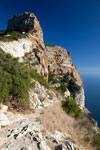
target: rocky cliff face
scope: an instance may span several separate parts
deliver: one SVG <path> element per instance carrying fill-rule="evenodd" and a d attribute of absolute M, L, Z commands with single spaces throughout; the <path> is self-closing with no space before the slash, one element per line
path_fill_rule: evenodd
<path fill-rule="evenodd" d="M 62 80 L 66 78 L 69 80 L 69 84 L 68 88 L 71 94 L 71 97 L 76 100 L 76 101 L 82 109 L 84 106 L 84 92 L 83 81 L 78 72 L 76 66 L 72 64 L 70 53 L 71 52 L 67 52 L 67 50 L 62 47 L 53 45 L 49 45 L 45 47 L 47 51 L 46 51 L 48 59 L 48 66 L 49 72 L 55 76 L 57 78 Z"/>
<path fill-rule="evenodd" d="M 13 95 L 9 95 L 8 100 L 8 107 L 0 103 L 0 150 L 62 150 L 95 150 L 95 148 L 91 146 L 91 142 L 95 134 L 99 133 L 99 130 L 95 121 L 91 118 L 85 112 L 79 120 L 74 118 L 66 113 L 62 108 L 62 103 L 66 97 L 70 97 L 74 99 L 78 103 L 75 105 L 79 108 L 77 104 L 83 109 L 85 105 L 84 96 L 84 88 L 83 81 L 78 72 L 76 66 L 72 64 L 70 53 L 66 51 L 63 47 L 52 45 L 45 46 L 43 39 L 43 32 L 39 23 L 36 17 L 33 13 L 26 13 L 15 16 L 9 21 L 5 36 L 3 34 L 3 38 L 6 37 L 10 38 L 10 33 L 14 30 L 21 33 L 22 35 L 26 35 L 25 38 L 20 38 L 9 41 L 3 41 L 2 37 L 1 35 L 0 39 L 0 48 L 15 57 L 19 57 L 19 61 L 23 62 L 28 65 L 37 76 L 37 78 L 33 77 L 32 76 L 30 86 L 27 92 L 29 92 L 29 105 L 32 110 L 30 114 L 26 114 L 18 113 L 19 109 L 18 108 L 13 109 L 13 105 L 16 106 L 16 101 L 13 103 L 9 102 Z M 45 79 L 49 81 L 48 78 L 50 74 L 56 79 L 56 83 L 52 85 L 47 83 L 39 74 L 44 75 Z M 64 83 L 64 93 L 56 89 Z M 38 74 L 33 70 L 37 70 Z M 29 73 L 30 76 L 30 70 Z"/>
<path fill-rule="evenodd" d="M 46 56 L 46 51 L 43 39 L 43 32 L 39 23 L 39 22 L 36 17 L 33 13 L 23 13 L 25 14 L 16 15 L 11 19 L 8 22 L 7 33 L 8 34 L 4 36 L 10 36 L 9 33 L 9 32 L 16 31 L 21 32 L 23 34 L 27 34 L 27 38 L 23 39 L 20 39 L 17 41 L 6 42 L 0 41 L 0 48 L 2 48 L 5 52 L 10 53 L 15 57 L 19 57 L 21 61 L 24 61 L 23 56 L 27 53 L 33 52 L 33 54 L 36 59 L 38 63 L 37 67 L 38 72 L 44 75 L 47 80 L 48 76 L 48 60 Z M 34 49 L 37 49 L 38 53 L 34 52 Z"/>
<path fill-rule="evenodd" d="M 50 45 L 45 47 L 43 39 L 43 32 L 39 23 L 39 22 L 36 17 L 33 13 L 23 13 L 25 14 L 16 15 L 11 19 L 8 21 L 7 34 L 6 36 L 9 36 L 9 32 L 16 31 L 20 32 L 23 34 L 27 34 L 27 37 L 24 39 L 20 39 L 17 41 L 15 40 L 10 42 L 6 42 L 0 41 L 0 48 L 1 48 L 6 52 L 11 54 L 15 57 L 19 57 L 20 59 L 20 61 L 22 61 L 27 64 L 28 64 L 31 69 L 36 69 L 39 73 L 44 75 L 47 80 L 48 78 L 48 72 L 52 73 L 55 77 L 61 80 L 67 78 L 68 78 L 70 87 L 68 88 L 70 93 L 70 95 L 73 99 L 77 100 L 76 101 L 82 109 L 84 106 L 84 94 L 83 81 L 80 76 L 77 70 L 75 65 L 73 65 L 71 60 L 70 53 L 66 51 L 67 50 L 59 46 Z M 74 93 L 73 91 L 74 88 Z"/>

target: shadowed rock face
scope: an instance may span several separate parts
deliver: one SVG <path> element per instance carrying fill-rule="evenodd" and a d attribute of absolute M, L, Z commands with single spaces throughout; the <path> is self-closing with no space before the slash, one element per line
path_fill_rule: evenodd
<path fill-rule="evenodd" d="M 68 78 L 69 82 L 69 87 L 68 87 L 71 94 L 71 97 L 76 100 L 76 101 L 82 109 L 84 106 L 84 98 L 85 100 L 84 96 L 83 81 L 79 74 L 75 65 L 73 65 L 71 60 L 70 53 L 66 51 L 66 49 L 62 48 L 64 47 L 53 45 L 48 45 L 50 46 L 46 46 L 47 51 L 46 51 L 48 59 L 48 68 L 49 72 L 53 74 L 56 78 L 63 80 L 66 78 Z"/>
<path fill-rule="evenodd" d="M 32 29 L 34 28 L 34 21 L 35 15 L 32 13 L 23 13 L 25 14 L 16 15 L 11 19 L 9 20 L 8 24 L 7 31 L 10 32 L 14 30 L 16 31 L 23 32 L 27 33 L 28 32 Z"/>
<path fill-rule="evenodd" d="M 8 21 L 7 32 L 11 32 L 15 30 L 16 31 L 23 33 L 30 33 L 30 38 L 31 40 L 35 40 L 39 46 L 43 49 L 45 48 L 43 38 L 43 32 L 41 27 L 39 23 L 39 22 L 34 14 L 29 12 L 25 12 L 24 14 L 16 15 L 11 19 Z"/>

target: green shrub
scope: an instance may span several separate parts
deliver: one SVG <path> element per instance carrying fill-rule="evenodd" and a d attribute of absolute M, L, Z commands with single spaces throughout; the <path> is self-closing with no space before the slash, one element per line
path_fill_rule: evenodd
<path fill-rule="evenodd" d="M 61 82 L 60 85 L 60 87 L 58 87 L 55 89 L 59 91 L 63 94 L 66 92 L 67 88 L 65 84 Z"/>
<path fill-rule="evenodd" d="M 18 58 L 13 58 L 10 54 L 6 54 L 1 48 L 0 51 L 0 102 L 5 103 L 9 96 L 12 96 L 14 98 L 19 98 L 23 99 L 27 101 L 29 97 L 28 92 L 28 90 L 30 86 L 30 72 L 27 66 L 26 67 L 23 63 L 19 63 L 18 60 Z"/>
<path fill-rule="evenodd" d="M 72 116 L 77 118 L 81 116 L 82 112 L 75 100 L 74 100 L 70 98 L 66 98 L 66 100 L 62 106 L 65 112 L 67 112 L 67 113 L 72 115 Z"/>
<path fill-rule="evenodd" d="M 35 82 L 34 82 L 30 84 L 31 89 L 32 88 L 35 88 Z"/>
<path fill-rule="evenodd" d="M 28 36 L 25 34 L 23 34 L 19 32 L 13 31 L 9 33 L 4 32 L 6 33 L 4 33 L 3 30 L 0 35 L 0 41 L 9 42 L 15 40 L 21 39 L 22 38 L 26 38 Z"/>
<path fill-rule="evenodd" d="M 60 83 L 60 80 L 56 79 L 53 74 L 49 73 L 48 76 L 48 82 L 51 83 L 55 84 L 56 83 Z"/>
<path fill-rule="evenodd" d="M 65 84 L 65 82 L 64 84 L 65 80 L 64 82 L 58 79 L 55 78 L 53 74 L 49 73 L 48 80 L 49 83 L 54 84 L 59 83 L 61 85 L 59 87 L 55 88 L 57 90 L 63 94 L 64 94 L 67 89 L 67 86 Z"/>
<path fill-rule="evenodd" d="M 95 135 L 94 135 L 92 139 L 92 145 L 98 149 L 96 150 L 99 150 L 100 148 L 100 133 Z"/>
<path fill-rule="evenodd" d="M 36 70 L 32 70 L 31 68 L 30 73 L 32 78 L 36 80 L 42 85 L 46 88 L 47 88 L 48 90 L 49 86 L 46 80 L 45 80 L 43 75 L 40 75 L 39 72 L 38 74 Z"/>

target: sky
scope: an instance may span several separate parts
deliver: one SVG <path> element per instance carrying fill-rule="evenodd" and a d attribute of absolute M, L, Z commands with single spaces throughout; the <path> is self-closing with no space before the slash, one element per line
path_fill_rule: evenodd
<path fill-rule="evenodd" d="M 0 2 L 0 30 L 2 29 L 6 29 L 8 20 L 14 15 L 17 14 L 27 12 L 34 12 L 34 13 L 37 17 L 43 30 L 45 43 L 51 44 L 60 45 L 67 49 L 67 51 L 70 51 L 73 64 L 75 64 L 81 74 L 95 74 L 100 75 L 100 0 L 27 0 L 29 1 L 21 0 L 4 0 Z"/>

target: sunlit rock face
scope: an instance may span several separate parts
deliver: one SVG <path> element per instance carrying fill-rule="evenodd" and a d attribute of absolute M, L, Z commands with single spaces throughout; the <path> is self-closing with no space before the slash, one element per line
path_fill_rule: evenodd
<path fill-rule="evenodd" d="M 80 107 L 84 107 L 84 96 L 83 81 L 80 76 L 75 65 L 73 65 L 71 60 L 70 53 L 71 52 L 67 52 L 63 47 L 53 45 L 45 46 L 43 39 L 43 32 L 38 20 L 34 14 L 29 12 L 25 12 L 24 14 L 16 15 L 11 19 L 8 22 L 7 30 L 7 34 L 9 37 L 9 32 L 15 31 L 14 30 L 27 35 L 27 37 L 25 38 L 20 39 L 11 41 L 9 42 L 0 41 L 0 48 L 2 48 L 6 53 L 10 53 L 12 56 L 21 58 L 19 60 L 27 64 L 28 62 L 29 67 L 38 71 L 38 73 L 43 74 L 46 80 L 47 78 L 48 80 L 48 72 L 52 73 L 55 77 L 59 79 L 63 79 L 68 78 L 69 82 L 69 84 L 72 80 L 74 82 L 74 86 L 77 90 L 74 91 L 77 93 L 73 93 L 73 86 L 70 91 L 70 89 L 68 89 L 71 97 L 76 100 Z M 75 87 L 79 87 L 78 89 Z"/>
<path fill-rule="evenodd" d="M 61 79 L 63 79 L 67 77 L 69 81 L 69 88 L 71 95 L 72 98 L 76 100 L 76 101 L 82 109 L 84 106 L 84 94 L 83 81 L 78 72 L 76 66 L 72 64 L 71 58 L 70 56 L 70 52 L 67 52 L 67 50 L 60 46 L 52 45 L 47 45 L 46 47 L 47 51 L 46 51 L 48 59 L 48 66 L 49 72 L 53 74 L 56 78 Z M 74 88 L 74 93 L 73 91 Z"/>
<path fill-rule="evenodd" d="M 37 69 L 40 74 L 43 74 L 46 79 L 48 79 L 48 60 L 46 56 L 46 51 L 43 39 L 43 32 L 38 20 L 37 19 L 35 15 L 33 13 L 25 12 L 24 14 L 16 15 L 11 19 L 8 21 L 7 32 L 8 36 L 9 34 L 9 32 L 16 31 L 20 32 L 20 33 L 28 35 L 26 36 L 28 37 L 24 39 L 20 39 L 17 41 L 6 42 L 0 41 L 0 48 L 2 48 L 5 52 L 9 53 L 13 56 L 15 57 L 19 57 L 21 61 L 25 62 L 23 58 L 26 53 L 29 53 L 33 51 L 33 49 L 38 49 L 38 53 L 35 55 L 38 59 L 39 61 L 39 65 L 38 63 Z M 34 59 L 33 62 L 34 64 Z"/>
<path fill-rule="evenodd" d="M 22 57 L 23 57 L 25 53 L 27 53 L 31 51 L 33 47 L 32 45 L 32 41 L 31 41 L 27 38 L 23 39 L 19 39 L 18 41 L 13 40 L 15 41 L 9 42 L 0 42 L 0 48 L 3 49 L 6 53 L 10 53 L 12 56 L 21 58 Z"/>

